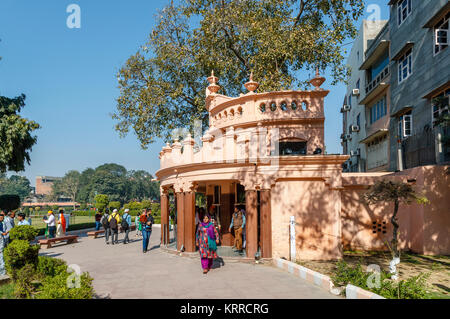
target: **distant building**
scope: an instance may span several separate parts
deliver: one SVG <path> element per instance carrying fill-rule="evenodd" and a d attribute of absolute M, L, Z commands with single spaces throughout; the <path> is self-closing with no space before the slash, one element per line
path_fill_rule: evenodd
<path fill-rule="evenodd" d="M 52 187 L 55 181 L 63 179 L 60 177 L 41 176 L 37 176 L 36 179 L 36 183 L 35 194 L 38 195 L 50 195 L 52 191 Z"/>
<path fill-rule="evenodd" d="M 393 171 L 433 164 L 449 163 L 450 159 L 450 149 L 442 144 L 441 137 L 450 134 L 450 130 L 435 125 L 436 118 L 448 112 L 448 103 L 438 105 L 435 101 L 436 97 L 448 98 L 450 94 L 450 52 L 447 48 L 449 44 L 450 1 L 446 0 L 421 1 L 407 0 L 390 0 L 390 20 L 376 22 L 364 21 L 347 60 L 352 72 L 342 110 L 343 116 L 343 132 L 341 136 L 343 149 L 343 153 L 352 156 L 344 165 L 344 171 L 351 172 L 380 171 Z"/>
<path fill-rule="evenodd" d="M 367 148 L 360 142 L 368 136 L 368 124 L 371 120 L 367 118 L 365 106 L 360 106 L 362 100 L 366 103 L 373 103 L 375 90 L 367 90 L 367 84 L 372 85 L 372 78 L 376 79 L 380 71 L 381 65 L 377 65 L 378 61 L 373 61 L 365 56 L 367 51 L 375 41 L 374 40 L 380 32 L 387 24 L 387 20 L 383 21 L 370 21 L 364 20 L 354 43 L 347 61 L 352 73 L 347 87 L 347 91 L 341 111 L 343 114 L 343 132 L 341 136 L 341 143 L 343 147 L 343 153 L 350 156 L 349 160 L 344 164 L 344 171 L 349 172 L 363 172 L 367 171 Z M 369 72 L 360 68 L 368 60 L 372 61 Z"/>

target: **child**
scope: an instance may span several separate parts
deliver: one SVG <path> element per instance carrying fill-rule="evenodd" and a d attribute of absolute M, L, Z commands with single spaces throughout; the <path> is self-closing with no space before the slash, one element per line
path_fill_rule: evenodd
<path fill-rule="evenodd" d="M 140 214 L 138 213 L 135 218 L 136 234 L 136 236 L 137 238 L 142 236 L 141 222 L 140 224 L 139 220 Z"/>

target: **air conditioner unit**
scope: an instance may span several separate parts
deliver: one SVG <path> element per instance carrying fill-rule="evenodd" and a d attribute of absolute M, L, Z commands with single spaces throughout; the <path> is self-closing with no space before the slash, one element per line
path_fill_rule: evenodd
<path fill-rule="evenodd" d="M 360 93 L 359 89 L 353 89 L 352 91 L 352 95 L 357 96 L 361 95 L 360 94 Z"/>
<path fill-rule="evenodd" d="M 350 155 L 353 156 L 359 156 L 360 154 L 359 150 L 354 150 L 356 151 L 350 151 Z"/>
<path fill-rule="evenodd" d="M 360 129 L 358 125 L 352 125 L 351 127 L 351 131 L 354 132 L 359 132 Z"/>
<path fill-rule="evenodd" d="M 344 105 L 343 108 L 344 111 L 350 111 L 351 107 L 350 105 Z"/>

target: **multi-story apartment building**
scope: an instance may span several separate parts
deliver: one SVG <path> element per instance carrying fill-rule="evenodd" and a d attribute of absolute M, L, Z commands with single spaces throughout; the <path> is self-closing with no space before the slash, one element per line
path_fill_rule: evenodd
<path fill-rule="evenodd" d="M 448 150 L 442 148 L 439 137 L 442 129 L 434 125 L 435 118 L 448 110 L 448 106 L 435 106 L 435 97 L 449 95 L 450 91 L 450 55 L 448 33 L 449 27 L 450 5 L 448 0 L 392 0 L 388 3 L 390 7 L 390 16 L 389 23 L 391 44 L 390 49 L 392 74 L 390 87 L 391 93 L 391 108 L 390 113 L 391 119 L 389 127 L 390 135 L 390 170 L 400 170 L 417 166 L 440 163 L 448 160 Z"/>
<path fill-rule="evenodd" d="M 63 179 L 60 177 L 41 176 L 37 176 L 36 179 L 36 183 L 35 194 L 38 195 L 50 195 L 52 191 L 52 187 L 55 181 Z"/>
<path fill-rule="evenodd" d="M 344 123 L 343 138 L 344 154 L 351 154 L 358 147 L 360 152 L 354 152 L 345 171 L 392 171 L 424 165 L 446 162 L 450 160 L 450 150 L 442 144 L 441 137 L 449 134 L 449 130 L 435 125 L 436 119 L 443 114 L 448 113 L 448 100 L 444 99 L 450 95 L 450 55 L 448 35 L 450 5 L 448 0 L 390 0 L 390 17 L 388 23 L 380 22 L 384 27 L 377 29 L 377 33 L 366 38 L 367 43 L 362 60 L 356 69 L 357 62 L 352 54 L 361 50 L 360 36 L 365 32 L 367 22 L 363 25 L 353 46 L 348 62 L 352 70 L 352 75 L 343 104 L 349 104 L 349 92 L 355 85 L 355 80 L 361 78 L 365 81 L 358 100 L 359 112 L 352 107 L 349 112 L 344 112 L 343 125 Z M 349 143 L 345 140 L 354 121 L 355 115 L 361 113 L 359 122 L 365 127 L 360 126 L 358 134 L 353 135 Z M 437 102 L 438 96 L 447 103 Z"/>
<path fill-rule="evenodd" d="M 374 21 L 364 20 L 351 50 L 347 63 L 351 70 L 351 76 L 348 83 L 346 94 L 341 112 L 343 113 L 343 132 L 341 136 L 341 142 L 344 149 L 344 154 L 351 155 L 350 159 L 344 164 L 344 171 L 361 172 L 366 171 L 367 161 L 366 147 L 361 147 L 360 141 L 364 139 L 367 135 L 366 128 L 366 112 L 365 108 L 360 106 L 360 101 L 367 99 L 366 88 L 366 71 L 360 68 L 361 64 L 365 61 L 365 53 L 374 38 L 376 38 L 380 31 L 387 23 L 387 21 Z"/>

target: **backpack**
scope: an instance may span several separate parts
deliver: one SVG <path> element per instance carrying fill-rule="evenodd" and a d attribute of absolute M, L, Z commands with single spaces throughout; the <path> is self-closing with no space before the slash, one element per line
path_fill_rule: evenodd
<path fill-rule="evenodd" d="M 108 219 L 109 215 L 103 215 L 100 222 L 101 222 L 101 223 L 105 229 L 109 228 L 110 227 Z"/>
<path fill-rule="evenodd" d="M 111 220 L 109 222 L 109 227 L 112 229 L 117 229 L 117 218 L 116 220 L 117 212 L 116 214 L 112 214 L 111 216 Z"/>
<path fill-rule="evenodd" d="M 122 217 L 122 219 L 121 226 L 123 230 L 127 230 L 129 227 L 129 225 L 127 221 L 126 222 L 126 218 L 130 215 L 126 214 Z"/>

